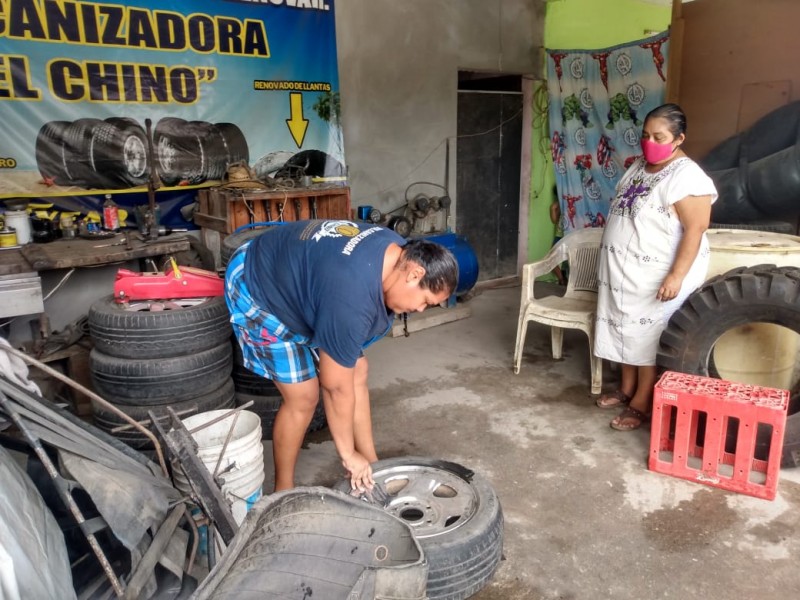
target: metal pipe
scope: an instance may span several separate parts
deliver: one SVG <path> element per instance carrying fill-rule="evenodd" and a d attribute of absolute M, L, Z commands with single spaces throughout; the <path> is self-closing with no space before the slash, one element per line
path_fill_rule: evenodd
<path fill-rule="evenodd" d="M 190 430 L 188 430 L 188 434 L 193 434 L 203 429 L 227 418 L 230 416 L 251 406 L 254 402 L 252 400 L 242 405 L 230 410 L 225 413 Z"/>
<path fill-rule="evenodd" d="M 240 412 L 236 412 L 234 415 L 233 420 L 216 463 L 214 470 L 212 474 L 212 478 L 216 479 L 219 471 L 220 466 L 226 450 L 234 431 Z"/>
<path fill-rule="evenodd" d="M 190 572 L 196 558 L 196 555 L 199 544 L 199 531 L 196 523 L 187 506 L 184 513 L 192 531 L 192 537 L 193 541 L 191 550 L 187 560 L 186 566 L 183 570 L 187 573 Z"/>

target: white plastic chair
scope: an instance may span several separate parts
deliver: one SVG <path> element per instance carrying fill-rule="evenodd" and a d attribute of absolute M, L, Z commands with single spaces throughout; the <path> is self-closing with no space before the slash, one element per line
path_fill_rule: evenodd
<path fill-rule="evenodd" d="M 594 325 L 597 301 L 597 259 L 603 231 L 600 227 L 572 231 L 559 241 L 542 260 L 523 265 L 521 300 L 514 359 L 514 373 L 519 373 L 528 323 L 532 321 L 551 326 L 551 342 L 553 359 L 560 359 L 562 354 L 563 329 L 580 329 L 588 335 L 591 372 L 591 394 L 601 393 L 602 375 L 602 359 L 595 357 L 593 352 L 594 338 Z M 535 293 L 535 279 L 548 273 L 566 260 L 569 265 L 569 275 L 567 289 L 563 297 L 553 295 L 538 298 Z"/>

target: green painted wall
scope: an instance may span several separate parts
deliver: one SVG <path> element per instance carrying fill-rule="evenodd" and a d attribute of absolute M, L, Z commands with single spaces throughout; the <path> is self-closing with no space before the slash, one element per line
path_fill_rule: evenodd
<path fill-rule="evenodd" d="M 600 49 L 647 37 L 668 28 L 671 17 L 670 3 L 640 0 L 549 0 L 546 9 L 544 40 L 546 49 Z M 554 198 L 553 189 L 555 181 L 548 141 L 547 105 L 546 88 L 544 82 L 536 82 L 534 97 L 534 117 L 532 141 L 532 174 L 529 221 L 528 261 L 538 260 L 546 254 L 552 243 L 554 227 L 549 218 L 549 208 Z M 546 64 L 543 72 L 547 73 Z"/>

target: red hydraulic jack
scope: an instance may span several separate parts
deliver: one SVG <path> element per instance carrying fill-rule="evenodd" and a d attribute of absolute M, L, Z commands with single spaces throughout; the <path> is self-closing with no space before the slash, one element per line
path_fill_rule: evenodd
<path fill-rule="evenodd" d="M 132 301 L 147 300 L 195 298 L 221 296 L 224 292 L 224 280 L 213 272 L 192 267 L 183 266 L 179 268 L 174 259 L 170 259 L 169 264 L 163 272 L 155 272 L 139 273 L 124 269 L 118 269 L 114 286 L 114 296 L 116 301 L 120 303 Z"/>

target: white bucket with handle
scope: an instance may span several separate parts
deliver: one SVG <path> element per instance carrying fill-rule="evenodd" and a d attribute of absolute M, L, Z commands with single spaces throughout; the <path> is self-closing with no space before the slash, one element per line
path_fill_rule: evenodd
<path fill-rule="evenodd" d="M 241 524 L 247 512 L 262 495 L 264 476 L 263 448 L 261 440 L 261 419 L 257 414 L 247 411 L 213 410 L 197 414 L 181 420 L 187 430 L 191 432 L 198 428 L 203 427 L 191 434 L 198 447 L 197 454 L 210 473 L 217 472 L 217 477 L 223 481 L 221 488 L 224 497 L 229 503 L 233 517 L 237 524 Z M 173 462 L 173 478 L 177 489 L 188 494 L 191 490 L 188 480 L 178 464 Z M 229 413 L 226 418 L 207 426 L 202 426 L 226 414 Z"/>

